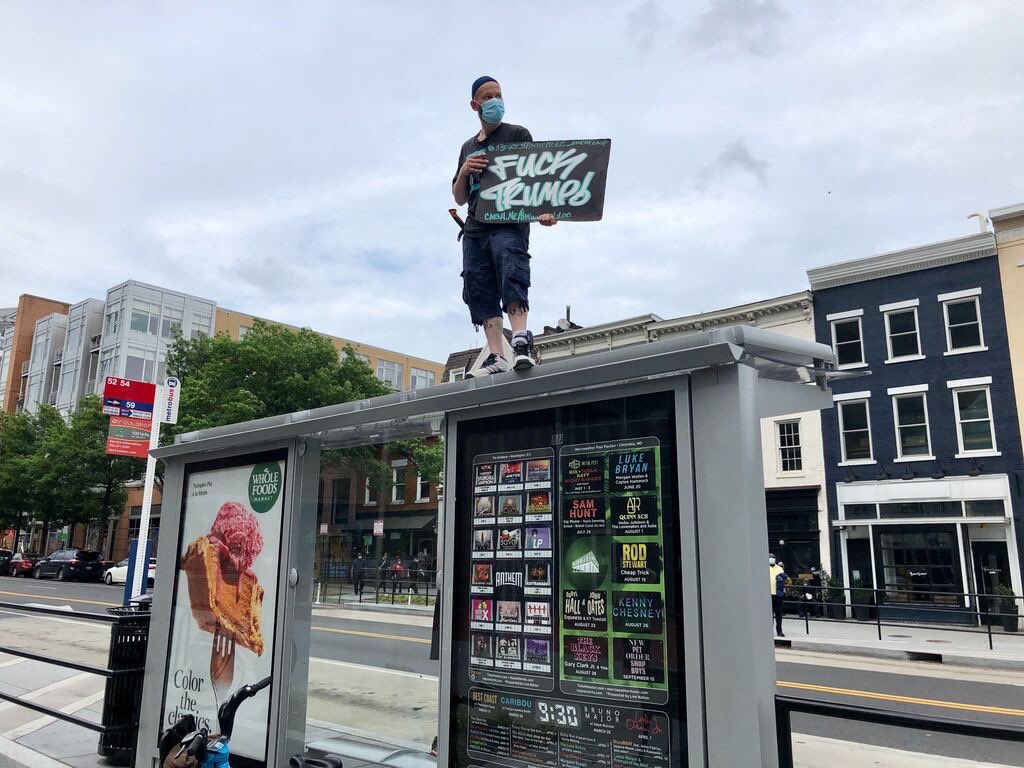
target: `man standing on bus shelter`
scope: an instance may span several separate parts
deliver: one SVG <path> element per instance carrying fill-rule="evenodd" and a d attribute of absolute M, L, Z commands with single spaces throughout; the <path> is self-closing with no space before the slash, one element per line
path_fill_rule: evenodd
<path fill-rule="evenodd" d="M 463 243 L 463 300 L 468 306 L 473 324 L 484 328 L 489 354 L 480 366 L 466 372 L 469 377 L 481 377 L 514 369 L 527 370 L 536 364 L 532 333 L 528 330 L 529 292 L 530 283 L 529 223 L 485 223 L 476 219 L 475 214 L 481 183 L 480 178 L 488 163 L 487 144 L 529 142 L 533 140 L 529 131 L 524 127 L 503 122 L 505 108 L 500 85 L 492 76 L 481 76 L 472 83 L 470 107 L 478 114 L 480 130 L 462 145 L 452 189 L 457 205 L 468 204 Z M 508 314 L 512 332 L 513 360 L 508 362 L 504 354 L 503 311 Z M 540 216 L 538 222 L 545 226 L 553 226 L 557 221 L 549 212 Z"/>

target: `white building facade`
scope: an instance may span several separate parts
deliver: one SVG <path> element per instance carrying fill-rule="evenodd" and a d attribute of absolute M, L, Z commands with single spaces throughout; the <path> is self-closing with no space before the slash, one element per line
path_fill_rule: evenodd
<path fill-rule="evenodd" d="M 54 405 L 56 398 L 56 383 L 59 378 L 68 319 L 66 315 L 53 313 L 41 318 L 36 322 L 32 345 L 31 357 L 28 367 L 24 401 L 24 409 L 31 414 L 37 412 L 41 404 Z"/>
<path fill-rule="evenodd" d="M 81 397 L 94 391 L 97 372 L 104 310 L 104 302 L 98 299 L 87 299 L 74 305 L 69 309 L 59 380 L 56 385 L 55 407 L 67 418 L 74 411 Z"/>
<path fill-rule="evenodd" d="M 116 376 L 147 382 L 161 381 L 166 376 L 166 356 L 178 333 L 188 339 L 200 335 L 214 336 L 216 303 L 210 300 L 134 281 L 127 281 L 109 290 L 106 298 L 97 370 L 92 391 L 102 395 L 105 376 Z"/>

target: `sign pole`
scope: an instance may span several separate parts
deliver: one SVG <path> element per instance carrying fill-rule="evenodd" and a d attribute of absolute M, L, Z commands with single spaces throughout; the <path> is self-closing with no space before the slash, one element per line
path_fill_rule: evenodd
<path fill-rule="evenodd" d="M 149 446 L 145 475 L 143 497 L 138 534 L 139 548 L 136 552 L 141 552 L 144 562 L 140 563 L 138 553 L 135 561 L 131 594 L 131 599 L 138 597 L 142 592 L 143 579 L 148 577 L 149 563 L 147 558 L 150 521 L 154 482 L 155 478 L 156 461 L 151 452 L 159 447 L 159 438 L 161 419 L 159 413 L 154 413 L 151 426 Z M 156 402 L 161 402 L 165 388 L 158 385 Z"/>

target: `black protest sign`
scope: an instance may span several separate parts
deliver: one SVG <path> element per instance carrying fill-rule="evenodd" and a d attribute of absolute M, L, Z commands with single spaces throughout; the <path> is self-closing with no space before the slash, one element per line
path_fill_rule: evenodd
<path fill-rule="evenodd" d="M 576 140 L 493 144 L 485 148 L 489 164 L 481 176 L 481 186 L 474 214 L 476 219 L 484 224 L 523 223 L 535 221 L 543 214 L 552 213 L 557 221 L 597 221 L 602 219 L 611 139 Z"/>

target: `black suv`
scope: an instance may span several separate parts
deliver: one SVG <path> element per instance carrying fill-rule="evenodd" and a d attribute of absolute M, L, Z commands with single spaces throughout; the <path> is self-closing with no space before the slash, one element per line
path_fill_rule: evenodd
<path fill-rule="evenodd" d="M 42 578 L 53 577 L 60 581 L 64 581 L 77 579 L 95 581 L 102 580 L 104 570 L 102 559 L 99 552 L 81 549 L 66 549 L 57 551 L 38 561 L 33 576 L 38 579 Z"/>

